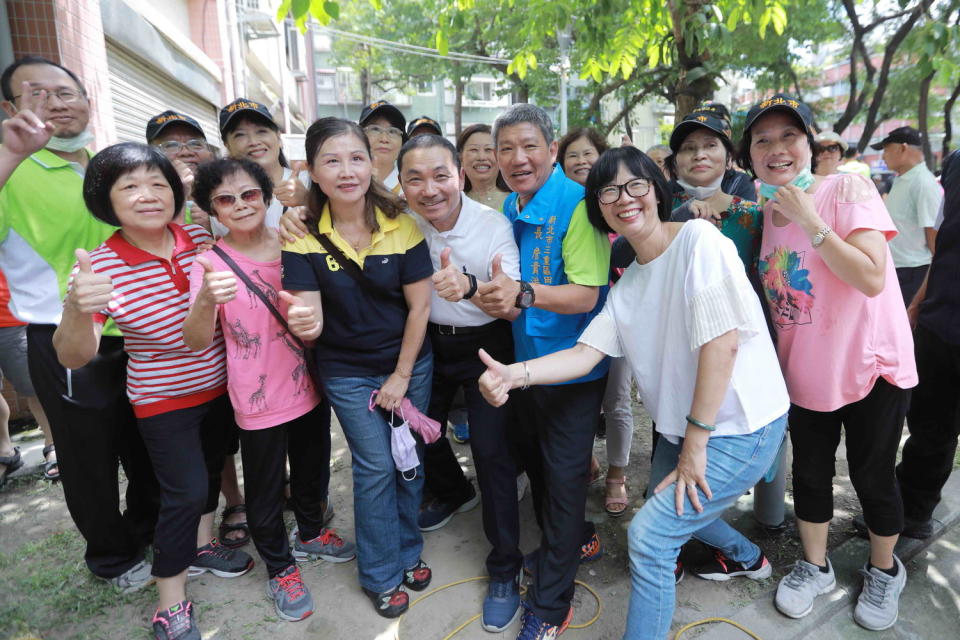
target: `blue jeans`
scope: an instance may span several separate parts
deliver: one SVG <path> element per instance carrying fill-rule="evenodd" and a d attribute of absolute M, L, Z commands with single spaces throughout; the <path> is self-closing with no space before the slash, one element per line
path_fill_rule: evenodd
<path fill-rule="evenodd" d="M 352 455 L 355 525 L 358 554 L 359 581 L 362 587 L 377 592 L 387 591 L 402 583 L 402 571 L 416 565 L 421 555 L 423 540 L 417 524 L 423 486 L 423 444 L 417 435 L 419 464 L 414 480 L 405 480 L 395 466 L 391 451 L 391 434 L 387 414 L 377 407 L 372 412 L 367 408 L 371 392 L 380 388 L 389 376 L 385 375 L 355 377 L 323 377 L 324 389 L 342 427 Z M 426 413 L 430 395 L 433 365 L 431 356 L 425 356 L 415 363 L 406 396 L 421 412 Z"/>
<path fill-rule="evenodd" d="M 752 564 L 759 558 L 759 549 L 721 519 L 724 512 L 742 495 L 759 481 L 773 462 L 785 434 L 788 417 L 784 415 L 749 435 L 711 437 L 708 441 L 706 478 L 714 497 L 708 501 L 703 492 L 698 490 L 703 512 L 697 514 L 687 496 L 684 502 L 684 516 L 676 514 L 673 484 L 650 498 L 631 522 L 628 535 L 632 589 L 624 640 L 665 639 L 670 629 L 675 602 L 675 565 L 681 546 L 694 535 L 705 543 L 720 548 L 731 558 Z M 675 466 L 680 447 L 660 438 L 652 467 L 650 486 L 655 487 Z"/>

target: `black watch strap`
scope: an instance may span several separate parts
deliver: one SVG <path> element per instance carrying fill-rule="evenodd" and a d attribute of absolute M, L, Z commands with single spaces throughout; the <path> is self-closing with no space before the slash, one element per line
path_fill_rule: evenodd
<path fill-rule="evenodd" d="M 473 274 L 466 272 L 463 273 L 468 277 L 469 283 L 469 288 L 463 296 L 463 299 L 469 299 L 474 296 L 477 291 L 478 285 L 477 278 Z"/>
<path fill-rule="evenodd" d="M 535 299 L 534 291 L 532 285 L 528 282 L 519 280 L 520 289 L 515 302 L 515 307 L 524 310 L 533 306 Z"/>

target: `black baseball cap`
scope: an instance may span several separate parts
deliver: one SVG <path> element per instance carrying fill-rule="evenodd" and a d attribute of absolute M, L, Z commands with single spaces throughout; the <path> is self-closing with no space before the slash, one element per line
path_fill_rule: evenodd
<path fill-rule="evenodd" d="M 696 128 L 705 128 L 716 134 L 723 140 L 728 149 L 732 149 L 732 143 L 730 139 L 731 131 L 729 122 L 725 119 L 718 117 L 714 111 L 697 111 L 687 114 L 675 128 L 670 136 L 669 145 L 673 152 L 677 153 L 684 139 Z"/>
<path fill-rule="evenodd" d="M 870 145 L 871 149 L 878 150 L 882 150 L 885 145 L 896 143 L 903 143 L 914 146 L 922 146 L 922 137 L 919 131 L 909 126 L 897 127 L 892 131 L 882 140 L 878 143 Z"/>
<path fill-rule="evenodd" d="M 219 125 L 222 136 L 230 122 L 240 115 L 250 115 L 255 114 L 266 121 L 272 128 L 277 129 L 279 128 L 266 105 L 246 98 L 238 98 L 221 109 L 219 115 Z"/>
<path fill-rule="evenodd" d="M 807 105 L 786 94 L 779 93 L 756 104 L 749 110 L 745 122 L 744 131 L 749 130 L 758 117 L 774 110 L 786 111 L 797 116 L 802 123 L 806 133 L 815 135 L 813 113 Z"/>
<path fill-rule="evenodd" d="M 364 107 L 359 118 L 359 125 L 363 128 L 374 116 L 383 116 L 395 127 L 404 133 L 404 137 L 406 137 L 406 119 L 398 108 L 385 100 L 379 100 Z"/>
<path fill-rule="evenodd" d="M 180 124 L 188 126 L 196 130 L 199 134 L 201 138 L 206 139 L 202 128 L 198 121 L 191 117 L 181 113 L 171 110 L 167 110 L 150 118 L 147 123 L 145 135 L 148 142 L 157 138 L 166 127 L 173 124 Z"/>
<path fill-rule="evenodd" d="M 718 117 L 728 121 L 732 118 L 729 109 L 723 104 L 719 102 L 704 102 L 695 108 L 694 111 L 707 112 L 712 113 Z"/>
<path fill-rule="evenodd" d="M 424 115 L 424 116 L 419 117 L 409 123 L 406 131 L 408 136 L 412 135 L 413 131 L 419 127 L 423 126 L 432 128 L 437 135 L 443 135 L 441 128 L 438 122 Z"/>

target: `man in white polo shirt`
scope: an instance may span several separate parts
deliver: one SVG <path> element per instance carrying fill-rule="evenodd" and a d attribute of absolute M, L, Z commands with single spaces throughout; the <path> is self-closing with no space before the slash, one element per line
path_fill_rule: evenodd
<path fill-rule="evenodd" d="M 911 127 L 905 126 L 893 130 L 880 142 L 870 146 L 876 150 L 883 150 L 883 158 L 889 169 L 897 173 L 886 201 L 886 205 L 899 234 L 889 244 L 905 304 L 909 305 L 923 281 L 932 258 L 936 234 L 934 227 L 943 193 L 924 161 L 920 133 Z"/>
<path fill-rule="evenodd" d="M 434 351 L 434 373 L 429 415 L 445 426 L 455 391 L 464 389 L 471 432 L 470 442 L 482 501 L 484 531 L 492 547 L 485 564 L 491 580 L 483 606 L 482 623 L 486 630 L 499 633 L 513 622 L 520 610 L 519 581 L 522 559 L 519 547 L 519 525 L 516 492 L 516 466 L 507 441 L 508 413 L 505 407 L 495 408 L 484 401 L 478 389 L 478 377 L 485 369 L 477 354 L 480 348 L 513 362 L 513 342 L 510 321 L 520 310 L 513 310 L 508 318 L 494 318 L 471 302 L 479 284 L 497 275 L 489 271 L 499 269 L 513 278 L 519 278 L 519 255 L 511 223 L 501 214 L 467 197 L 461 192 L 463 176 L 458 155 L 451 142 L 437 135 L 415 136 L 402 147 L 397 160 L 400 181 L 408 203 L 429 246 L 435 272 L 428 331 Z M 464 474 L 446 437 L 425 448 L 425 482 L 433 497 L 420 513 L 420 529 L 429 531 L 441 527 L 456 513 L 475 506 L 478 494 Z"/>

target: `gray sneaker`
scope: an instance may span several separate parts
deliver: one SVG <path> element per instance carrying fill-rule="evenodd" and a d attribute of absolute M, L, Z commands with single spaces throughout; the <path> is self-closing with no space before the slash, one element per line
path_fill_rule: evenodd
<path fill-rule="evenodd" d="M 152 574 L 152 565 L 144 560 L 142 560 L 119 576 L 107 579 L 112 584 L 123 593 L 127 594 L 135 592 L 153 583 L 155 578 Z"/>
<path fill-rule="evenodd" d="M 301 539 L 297 528 L 291 534 L 291 552 L 296 561 L 303 562 L 319 558 L 334 563 L 343 563 L 353 560 L 356 556 L 356 548 L 354 544 L 347 541 L 337 535 L 334 529 L 321 529 L 320 535 L 311 540 L 305 541 Z"/>
<path fill-rule="evenodd" d="M 775 598 L 775 605 L 778 610 L 785 615 L 792 618 L 801 618 L 812 612 L 814 599 L 819 595 L 826 594 L 836 586 L 835 576 L 832 565 L 827 558 L 828 573 L 824 573 L 814 564 L 801 560 L 796 562 L 791 572 L 782 579 L 778 586 Z"/>
<path fill-rule="evenodd" d="M 302 580 L 299 569 L 295 564 L 290 566 L 281 573 L 267 581 L 267 594 L 274 602 L 276 612 L 280 618 L 289 621 L 299 621 L 313 614 L 314 603 L 310 592 Z"/>
<path fill-rule="evenodd" d="M 898 571 L 897 576 L 890 576 L 877 568 L 865 566 L 860 572 L 864 577 L 863 587 L 854 611 L 854 620 L 861 626 L 869 630 L 876 631 L 884 630 L 893 626 L 898 619 L 898 601 L 907 581 L 906 570 L 900 559 L 894 556 L 894 561 Z"/>

